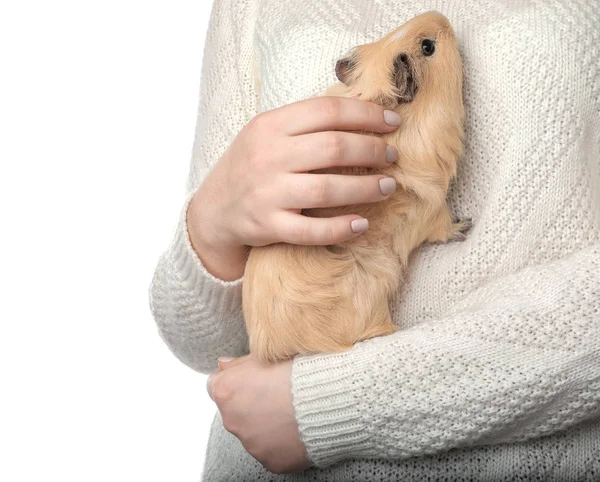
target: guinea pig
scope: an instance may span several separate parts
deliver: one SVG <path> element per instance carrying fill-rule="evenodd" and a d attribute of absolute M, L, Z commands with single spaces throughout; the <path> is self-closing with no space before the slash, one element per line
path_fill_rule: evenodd
<path fill-rule="evenodd" d="M 309 172 L 359 175 L 378 174 L 396 178 L 398 189 L 384 201 L 369 204 L 303 210 L 302 214 L 313 217 L 327 217 L 356 213 L 369 220 L 369 229 L 358 237 L 331 246 L 304 246 L 281 243 L 251 248 L 244 273 L 242 293 L 243 312 L 251 350 L 261 362 L 274 362 L 288 359 L 298 354 L 332 353 L 348 349 L 360 341 L 393 333 L 398 329 L 391 320 L 389 304 L 396 300 L 411 253 L 423 243 L 438 243 L 463 239 L 470 226 L 468 221 L 454 222 L 446 201 L 449 185 L 456 173 L 458 160 L 462 153 L 464 112 L 462 90 L 462 64 L 455 35 L 447 19 L 439 12 L 427 12 L 412 19 L 377 42 L 356 47 L 335 65 L 338 82 L 323 95 L 353 97 L 377 103 L 400 114 L 403 120 L 402 126 L 392 133 L 383 135 L 383 139 L 398 150 L 399 158 L 387 168 L 338 167 L 315 170 Z"/>

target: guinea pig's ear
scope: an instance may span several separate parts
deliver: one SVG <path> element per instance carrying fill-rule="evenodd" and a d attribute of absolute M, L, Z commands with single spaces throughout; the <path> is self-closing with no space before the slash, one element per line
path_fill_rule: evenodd
<path fill-rule="evenodd" d="M 412 101 L 417 93 L 417 84 L 415 78 L 414 68 L 409 56 L 405 53 L 401 53 L 394 59 L 393 74 L 393 80 L 398 96 L 398 102 L 403 103 Z"/>
<path fill-rule="evenodd" d="M 336 64 L 335 72 L 337 77 L 339 81 L 347 85 L 350 79 L 350 75 L 355 65 L 354 60 L 350 57 L 346 57 L 339 60 Z"/>

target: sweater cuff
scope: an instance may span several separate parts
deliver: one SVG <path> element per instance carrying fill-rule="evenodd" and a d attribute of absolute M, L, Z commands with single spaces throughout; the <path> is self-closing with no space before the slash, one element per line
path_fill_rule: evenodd
<path fill-rule="evenodd" d="M 218 278 L 208 272 L 192 246 L 187 228 L 187 215 L 188 207 L 195 193 L 191 192 L 185 200 L 171 249 L 172 259 L 176 270 L 180 276 L 180 280 L 188 286 L 190 290 L 196 293 L 210 312 L 229 312 L 241 310 L 242 286 L 243 277 L 233 281 L 225 281 Z"/>
<path fill-rule="evenodd" d="M 292 371 L 292 397 L 301 439 L 313 464 L 319 468 L 324 468 L 348 457 L 373 458 L 377 457 L 377 452 L 372 442 L 368 428 L 362 415 L 365 395 L 368 391 L 369 365 L 360 361 L 369 357 L 352 356 L 364 351 L 366 347 L 358 345 L 346 353 L 306 356 L 297 356 L 294 360 Z"/>

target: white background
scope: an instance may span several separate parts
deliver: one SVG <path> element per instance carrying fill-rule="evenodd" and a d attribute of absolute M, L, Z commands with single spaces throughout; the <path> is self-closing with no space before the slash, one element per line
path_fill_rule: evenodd
<path fill-rule="evenodd" d="M 0 481 L 197 481 L 200 477 L 208 431 L 216 408 L 205 392 L 205 378 L 177 361 L 160 339 L 148 307 L 148 288 L 158 258 L 171 239 L 183 200 L 195 125 L 203 44 L 212 1 L 204 0 L 23 1 L 2 1 L 0 10 Z"/>

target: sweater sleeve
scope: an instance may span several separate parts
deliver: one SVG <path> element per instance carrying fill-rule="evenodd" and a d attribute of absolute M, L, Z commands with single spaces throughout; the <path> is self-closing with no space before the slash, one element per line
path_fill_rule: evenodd
<path fill-rule="evenodd" d="M 256 96 L 252 54 L 256 0 L 214 0 L 205 44 L 196 130 L 185 199 L 171 244 L 160 257 L 149 288 L 149 305 L 160 335 L 170 349 L 183 363 L 200 372 L 208 373 L 216 369 L 218 356 L 239 356 L 247 353 L 247 339 L 242 312 L 241 297 L 242 278 L 228 282 L 217 278 L 207 271 L 192 247 L 188 234 L 186 218 L 189 202 L 211 168 L 216 163 L 240 130 L 256 115 Z"/>
<path fill-rule="evenodd" d="M 456 305 L 447 316 L 394 334 L 360 343 L 346 353 L 295 358 L 292 375 L 293 399 L 302 439 L 313 462 L 321 468 L 345 458 L 375 458 L 400 459 L 468 446 L 520 441 L 553 433 L 600 414 L 600 244 L 596 243 L 563 259 L 527 268 L 481 287 Z"/>

